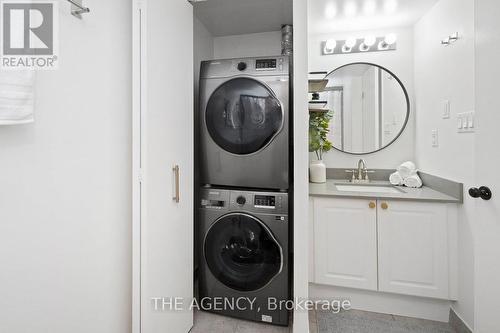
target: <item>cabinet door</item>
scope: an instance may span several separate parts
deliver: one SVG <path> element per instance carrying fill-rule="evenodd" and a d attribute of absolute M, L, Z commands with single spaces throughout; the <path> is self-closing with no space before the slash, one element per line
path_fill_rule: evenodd
<path fill-rule="evenodd" d="M 316 283 L 371 290 L 377 290 L 377 260 L 376 211 L 375 207 L 370 208 L 370 203 L 374 206 L 375 201 L 343 199 L 314 198 L 314 229 L 315 279 Z"/>
<path fill-rule="evenodd" d="M 396 201 L 388 202 L 379 201 L 378 211 L 379 257 L 379 290 L 381 291 L 412 295 L 447 299 L 449 295 L 449 268 L 448 245 L 447 208 L 444 204 L 406 202 Z"/>
<path fill-rule="evenodd" d="M 193 294 L 193 118 L 193 7 L 187 1 L 179 0 L 171 1 L 159 0 L 137 1 L 134 10 L 134 172 L 137 176 L 134 180 L 134 234 L 133 333 L 147 333 L 166 332 L 187 333 L 193 325 L 193 314 L 189 307 Z M 183 299 L 184 311 L 172 311 L 168 304 L 164 307 L 163 300 L 167 302 L 176 297 Z"/>

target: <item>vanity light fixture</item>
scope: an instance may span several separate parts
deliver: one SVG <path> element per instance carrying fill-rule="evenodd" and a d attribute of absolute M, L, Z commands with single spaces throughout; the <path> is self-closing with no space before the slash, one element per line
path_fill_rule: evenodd
<path fill-rule="evenodd" d="M 358 53 L 367 52 L 390 51 L 397 50 L 397 35 L 392 33 L 383 37 L 367 36 L 364 38 L 351 38 L 344 40 L 329 39 L 322 42 L 322 55 L 331 55 L 341 54 Z"/>
<path fill-rule="evenodd" d="M 326 41 L 325 44 L 323 51 L 326 54 L 333 54 L 337 45 L 337 41 L 334 39 L 330 39 Z"/>

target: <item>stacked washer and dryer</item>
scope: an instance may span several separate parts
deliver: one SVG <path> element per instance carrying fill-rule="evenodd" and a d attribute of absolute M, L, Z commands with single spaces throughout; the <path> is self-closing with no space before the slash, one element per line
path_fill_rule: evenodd
<path fill-rule="evenodd" d="M 290 299 L 289 241 L 290 237 L 289 202 L 290 174 L 290 82 L 289 59 L 286 55 L 273 57 L 215 60 L 202 63 L 200 78 L 199 139 L 199 211 L 196 223 L 199 278 L 199 298 L 212 300 L 223 298 L 227 304 L 209 309 L 222 314 L 255 321 L 261 321 L 279 325 L 288 325 L 289 314 L 285 307 L 273 307 Z M 226 306 L 239 299 L 249 300 L 248 306 Z"/>

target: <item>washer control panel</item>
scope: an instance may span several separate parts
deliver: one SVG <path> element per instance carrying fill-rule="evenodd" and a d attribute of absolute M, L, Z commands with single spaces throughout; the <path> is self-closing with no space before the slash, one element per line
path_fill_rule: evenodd
<path fill-rule="evenodd" d="M 288 194 L 279 192 L 255 192 L 235 191 L 231 191 L 230 198 L 230 207 L 246 211 L 279 214 L 288 214 Z"/>
<path fill-rule="evenodd" d="M 263 195 L 255 195 L 254 198 L 254 206 L 256 207 L 263 208 L 267 208 L 274 209 L 276 206 L 276 198 L 275 196 Z"/>
<path fill-rule="evenodd" d="M 201 197 L 200 204 L 200 208 L 212 210 L 236 210 L 268 214 L 279 214 L 288 215 L 288 194 L 283 192 L 271 192 L 249 191 L 241 191 L 226 189 L 203 188 L 200 193 Z"/>

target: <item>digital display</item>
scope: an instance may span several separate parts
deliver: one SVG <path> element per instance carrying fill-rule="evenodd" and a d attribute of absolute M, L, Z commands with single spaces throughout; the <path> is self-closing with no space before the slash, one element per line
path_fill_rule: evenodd
<path fill-rule="evenodd" d="M 257 70 L 276 69 L 277 67 L 277 60 L 275 59 L 258 59 L 260 60 L 256 60 L 256 68 Z"/>
<path fill-rule="evenodd" d="M 275 196 L 270 196 L 256 195 L 254 200 L 254 204 L 257 208 L 258 207 L 275 208 L 276 204 L 276 200 Z"/>
<path fill-rule="evenodd" d="M 201 203 L 202 207 L 213 208 L 222 208 L 225 206 L 225 202 L 224 201 L 216 200 L 209 200 L 203 199 Z"/>

